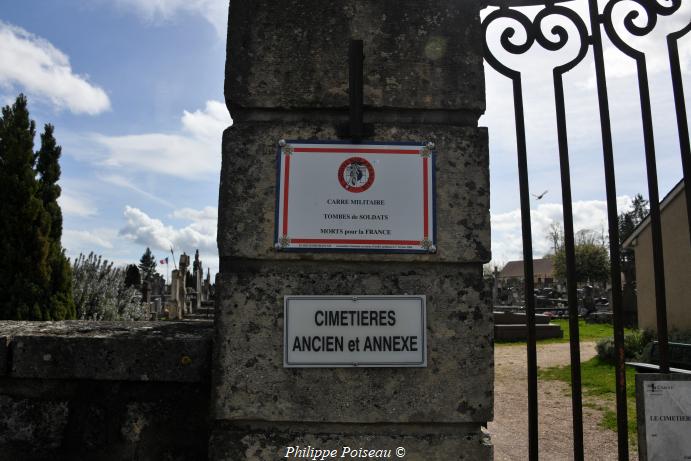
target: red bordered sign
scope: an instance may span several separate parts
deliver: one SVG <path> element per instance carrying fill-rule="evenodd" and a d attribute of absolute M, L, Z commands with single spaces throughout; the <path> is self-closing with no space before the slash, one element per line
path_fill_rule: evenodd
<path fill-rule="evenodd" d="M 291 141 L 280 140 L 278 150 L 275 247 L 280 251 L 365 251 L 431 253 L 436 252 L 435 233 L 434 143 L 367 144 Z"/>

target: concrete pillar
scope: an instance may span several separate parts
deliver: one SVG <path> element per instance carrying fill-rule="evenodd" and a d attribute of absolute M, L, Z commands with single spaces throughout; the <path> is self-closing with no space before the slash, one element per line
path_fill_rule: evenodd
<path fill-rule="evenodd" d="M 180 291 L 181 278 L 180 274 L 178 270 L 173 270 L 171 273 L 171 296 L 169 302 L 169 313 L 168 317 L 172 320 L 181 318 L 182 312 L 180 309 L 179 295 Z"/>
<path fill-rule="evenodd" d="M 482 264 L 490 260 L 488 133 L 476 124 L 485 107 L 479 0 L 341 0 L 330 2 L 319 0 L 235 0 L 231 2 L 225 96 L 235 124 L 224 132 L 218 227 L 220 274 L 217 280 L 217 306 L 213 398 L 214 431 L 209 445 L 211 460 L 281 459 L 289 446 L 340 449 L 344 446 L 394 450 L 403 446 L 408 460 L 492 459 L 491 443 L 480 427 L 493 416 L 493 328 L 490 301 L 482 276 Z M 276 149 L 278 140 L 340 140 L 348 120 L 348 40 L 364 40 L 365 122 L 372 125 L 372 135 L 363 141 L 436 143 L 436 199 L 437 253 L 431 254 L 294 253 L 276 251 L 273 242 L 276 206 Z M 283 368 L 283 300 L 285 295 L 427 295 L 427 368 Z"/>
<path fill-rule="evenodd" d="M 184 253 L 180 255 L 178 267 L 179 267 L 178 278 L 179 278 L 178 285 L 178 290 L 175 295 L 178 301 L 179 316 L 181 317 L 190 312 L 191 308 L 187 303 L 187 274 L 190 263 L 190 257 Z"/>
<path fill-rule="evenodd" d="M 152 318 L 152 320 L 158 320 L 161 314 L 162 308 L 161 298 L 157 297 L 154 301 L 154 312 Z"/>
<path fill-rule="evenodd" d="M 202 301 L 207 303 L 210 299 L 211 284 L 210 279 L 210 272 L 208 268 L 207 271 L 207 275 L 205 280 L 204 281 L 202 289 Z"/>
<path fill-rule="evenodd" d="M 195 284 L 196 296 L 194 304 L 194 308 L 193 311 L 196 312 L 201 308 L 201 303 L 203 295 L 202 292 L 203 287 L 202 282 L 202 270 L 197 270 L 194 275 L 195 279 Z"/>

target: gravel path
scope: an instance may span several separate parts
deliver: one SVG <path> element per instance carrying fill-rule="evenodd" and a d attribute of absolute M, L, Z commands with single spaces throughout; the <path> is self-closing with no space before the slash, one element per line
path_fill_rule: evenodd
<path fill-rule="evenodd" d="M 495 420 L 488 425 L 494 447 L 494 460 L 499 461 L 522 461 L 528 458 L 528 417 L 526 347 L 522 346 L 499 346 L 495 348 Z M 552 461 L 568 460 L 573 459 L 572 425 L 570 387 L 561 381 L 538 380 L 539 422 L 539 451 L 540 459 Z M 600 411 L 583 407 L 585 460 L 617 460 L 617 440 L 616 433 L 598 426 L 602 416 Z M 537 351 L 538 366 L 542 368 L 569 364 L 569 343 L 539 345 Z M 583 342 L 581 346 L 581 361 L 587 361 L 595 355 L 595 342 Z M 631 453 L 631 460 L 637 460 L 637 453 Z"/>

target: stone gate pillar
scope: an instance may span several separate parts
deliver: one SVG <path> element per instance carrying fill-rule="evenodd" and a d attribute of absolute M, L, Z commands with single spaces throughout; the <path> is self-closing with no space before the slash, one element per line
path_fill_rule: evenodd
<path fill-rule="evenodd" d="M 344 447 L 393 450 L 402 447 L 408 460 L 492 459 L 492 447 L 480 427 L 493 416 L 493 328 L 491 310 L 482 275 L 482 264 L 490 259 L 488 133 L 476 124 L 485 107 L 479 0 L 284 0 L 232 0 L 230 7 L 225 89 L 226 101 L 235 124 L 224 132 L 219 202 L 218 242 L 220 261 L 217 296 L 215 353 L 213 373 L 213 430 L 209 455 L 215 460 L 284 459 L 287 447 L 340 450 Z M 363 142 L 434 142 L 436 153 L 436 253 L 420 254 L 341 252 L 285 252 L 275 249 L 277 194 L 277 147 L 280 139 L 332 141 L 347 140 L 348 104 L 348 47 L 350 38 L 364 41 L 364 120 L 372 130 Z M 284 295 L 402 295 L 426 295 L 426 367 L 284 368 Z"/>

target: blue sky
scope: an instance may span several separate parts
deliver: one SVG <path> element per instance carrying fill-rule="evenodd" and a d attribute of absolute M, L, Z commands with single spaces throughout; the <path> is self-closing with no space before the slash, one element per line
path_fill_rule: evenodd
<path fill-rule="evenodd" d="M 41 127 L 46 121 L 56 125 L 56 137 L 63 148 L 62 175 L 64 226 L 63 244 L 71 256 L 92 250 L 120 263 L 136 262 L 148 245 L 159 259 L 169 255 L 168 246 L 173 245 L 177 256 L 182 250 L 192 254 L 199 247 L 202 258 L 213 271 L 217 270 L 215 235 L 221 132 L 231 121 L 223 102 L 226 8 L 213 2 L 158 2 L 169 9 L 150 7 L 157 2 L 114 1 L 40 1 L 4 2 L 0 8 L 0 51 L 8 59 L 0 59 L 0 92 L 2 104 L 10 103 L 21 90 L 29 97 L 31 114 Z"/>
<path fill-rule="evenodd" d="M 47 122 L 55 124 L 57 141 L 63 146 L 62 172 L 64 227 L 63 244 L 71 256 L 92 250 L 120 264 L 136 262 L 148 245 L 159 259 L 168 256 L 171 244 L 177 254 L 199 249 L 206 266 L 214 273 L 219 265 L 215 243 L 221 131 L 232 123 L 223 101 L 227 1 L 221 0 L 5 0 L 0 7 L 0 104 L 10 104 L 20 91 L 29 96 L 31 114 L 40 126 Z M 486 74 L 488 110 L 479 123 L 489 127 L 492 191 L 493 259 L 498 264 L 521 257 L 514 131 L 509 81 L 488 68 Z M 531 192 L 549 191 L 542 200 L 533 202 L 534 240 L 536 257 L 550 250 L 545 234 L 551 223 L 561 221 L 560 192 L 550 75 L 545 69 L 551 57 L 533 52 L 516 64 L 531 80 L 526 85 Z M 576 228 L 605 229 L 604 187 L 591 59 L 590 55 L 566 80 Z M 638 191 L 647 196 L 636 83 L 632 62 L 607 46 L 607 54 L 614 125 L 618 191 L 622 207 Z M 667 64 L 659 49 L 650 48 L 651 85 L 653 92 L 661 197 L 682 177 Z M 680 44 L 686 93 L 691 92 L 688 75 L 691 62 L 691 39 L 687 36 Z M 689 3 L 669 21 L 660 21 L 659 31 L 672 30 L 690 21 Z M 640 46 L 652 47 L 655 41 L 647 38 Z M 575 8 L 582 8 L 584 1 L 576 0 Z"/>

